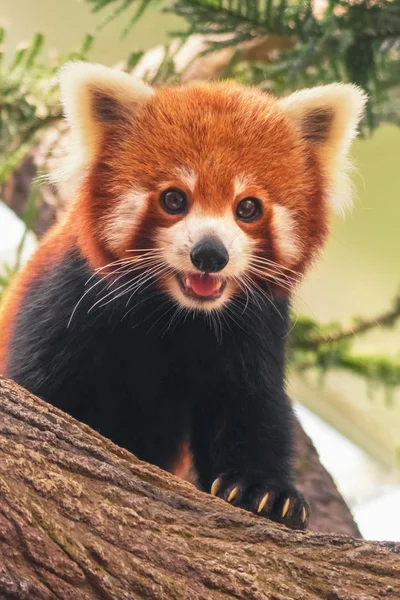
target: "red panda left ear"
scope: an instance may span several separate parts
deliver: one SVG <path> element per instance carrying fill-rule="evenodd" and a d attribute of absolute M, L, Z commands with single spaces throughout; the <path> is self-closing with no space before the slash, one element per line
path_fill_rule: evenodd
<path fill-rule="evenodd" d="M 342 214 L 351 203 L 352 190 L 347 172 L 349 164 L 347 154 L 352 141 L 356 135 L 359 122 L 362 117 L 367 98 L 366 94 L 355 85 L 334 83 L 329 85 L 298 91 L 278 102 L 299 132 L 302 138 L 313 145 L 319 154 L 322 166 L 328 179 L 330 202 L 334 211 Z"/>
<path fill-rule="evenodd" d="M 66 168 L 68 178 L 75 170 L 80 170 L 89 164 L 94 159 L 105 130 L 119 126 L 124 127 L 127 123 L 135 118 L 135 114 L 139 105 L 147 101 L 154 93 L 153 89 L 140 80 L 133 78 L 127 73 L 99 65 L 82 62 L 69 62 L 60 70 L 60 80 L 61 92 L 65 115 L 70 126 L 72 137 L 72 146 L 70 154 L 70 160 Z"/>

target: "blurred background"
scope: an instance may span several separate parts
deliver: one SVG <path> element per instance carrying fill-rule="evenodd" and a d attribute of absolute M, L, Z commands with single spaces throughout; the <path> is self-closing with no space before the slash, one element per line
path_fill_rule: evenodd
<path fill-rule="evenodd" d="M 179 1 L 119 0 L 2 0 L 0 11 L 1 40 L 0 87 L 0 295 L 37 244 L 37 240 L 63 212 L 69 200 L 67 192 L 37 181 L 54 169 L 64 134 L 55 72 L 66 59 L 81 58 L 132 71 L 155 85 L 197 79 L 233 78 L 282 96 L 298 88 L 336 81 L 352 81 L 367 90 L 371 99 L 361 133 L 352 150 L 356 199 L 354 211 L 344 219 L 334 218 L 331 239 L 318 264 L 298 291 L 293 308 L 293 325 L 289 345 L 290 371 L 289 388 L 300 419 L 354 515 L 362 534 L 367 538 L 400 540 L 400 519 L 395 517 L 400 500 L 400 267 L 400 1 L 338 1 L 214 0 Z"/>

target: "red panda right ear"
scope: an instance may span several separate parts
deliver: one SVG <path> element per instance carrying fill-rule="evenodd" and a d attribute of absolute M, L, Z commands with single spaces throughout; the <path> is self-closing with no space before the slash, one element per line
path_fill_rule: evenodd
<path fill-rule="evenodd" d="M 367 99 L 365 92 L 356 86 L 351 84 L 336 83 L 298 91 L 279 101 L 281 107 L 299 132 L 302 138 L 313 145 L 319 155 L 329 183 L 329 199 L 333 210 L 340 214 L 351 204 L 352 188 L 347 172 L 349 165 L 347 157 L 350 145 L 357 133 L 358 125 L 362 117 Z"/>
<path fill-rule="evenodd" d="M 86 166 L 93 160 L 105 129 L 120 125 L 121 127 L 134 118 L 137 107 L 148 100 L 154 93 L 153 89 L 140 80 L 133 78 L 127 73 L 99 65 L 82 62 L 69 62 L 60 70 L 60 81 L 62 100 L 66 117 L 71 129 L 73 148 L 70 157 L 74 164 L 68 164 L 69 174 Z"/>

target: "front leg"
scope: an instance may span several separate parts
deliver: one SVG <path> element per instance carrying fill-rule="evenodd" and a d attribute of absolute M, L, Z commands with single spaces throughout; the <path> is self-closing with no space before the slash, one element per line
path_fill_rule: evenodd
<path fill-rule="evenodd" d="M 205 403 L 199 403 L 194 416 L 193 435 L 193 453 L 201 488 L 235 505 L 295 529 L 306 529 L 310 510 L 305 500 L 292 484 L 291 458 L 294 414 L 291 407 L 283 391 L 261 395 L 240 390 L 237 386 L 224 385 L 216 391 L 216 396 Z"/>

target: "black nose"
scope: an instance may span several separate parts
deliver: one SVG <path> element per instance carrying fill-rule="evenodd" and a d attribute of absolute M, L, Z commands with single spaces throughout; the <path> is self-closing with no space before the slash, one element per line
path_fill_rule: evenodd
<path fill-rule="evenodd" d="M 202 240 L 194 247 L 191 253 L 191 259 L 194 266 L 198 269 L 204 272 L 211 273 L 220 271 L 225 267 L 229 260 L 229 255 L 227 250 L 223 244 L 216 238 L 210 237 Z"/>

